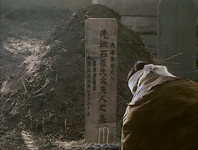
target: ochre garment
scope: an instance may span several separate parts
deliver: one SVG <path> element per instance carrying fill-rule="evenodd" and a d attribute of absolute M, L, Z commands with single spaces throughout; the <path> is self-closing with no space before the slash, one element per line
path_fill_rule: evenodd
<path fill-rule="evenodd" d="M 173 81 L 167 81 L 159 85 L 155 86 L 150 89 L 150 93 L 146 94 L 141 98 L 141 102 L 133 105 L 128 105 L 123 120 L 122 143 L 122 150 L 197 150 L 197 109 L 198 83 L 190 80 L 178 78 Z"/>

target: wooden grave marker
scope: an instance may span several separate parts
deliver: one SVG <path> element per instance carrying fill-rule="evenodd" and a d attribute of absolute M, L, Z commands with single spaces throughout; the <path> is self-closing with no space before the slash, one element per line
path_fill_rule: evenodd
<path fill-rule="evenodd" d="M 113 18 L 91 18 L 86 21 L 85 28 L 86 41 L 85 46 L 85 138 L 86 142 L 109 143 L 115 142 L 116 136 L 116 106 L 117 84 L 117 42 L 118 26 L 116 20 Z"/>

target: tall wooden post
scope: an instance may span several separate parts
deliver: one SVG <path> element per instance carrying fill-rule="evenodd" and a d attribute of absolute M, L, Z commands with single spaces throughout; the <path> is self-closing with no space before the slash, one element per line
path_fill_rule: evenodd
<path fill-rule="evenodd" d="M 115 141 L 116 135 L 116 106 L 117 84 L 117 38 L 118 26 L 116 20 L 112 18 L 91 18 L 86 21 L 85 30 L 86 39 L 85 50 L 85 136 L 86 142 L 111 143 Z"/>

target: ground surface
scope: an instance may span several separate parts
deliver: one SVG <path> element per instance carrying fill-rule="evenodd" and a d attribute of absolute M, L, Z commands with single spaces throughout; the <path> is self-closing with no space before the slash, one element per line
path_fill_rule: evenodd
<path fill-rule="evenodd" d="M 0 63 L 0 84 L 7 79 L 11 77 L 14 72 L 18 69 L 21 64 L 27 57 L 36 52 L 38 52 L 39 48 L 43 45 L 43 43 L 50 35 L 56 26 L 60 25 L 65 20 L 69 19 L 71 14 L 68 10 L 57 10 L 44 8 L 36 8 L 32 9 L 6 10 L 1 14 L 1 24 Z M 79 149 L 87 146 L 84 140 L 69 142 L 61 141 L 61 137 L 56 139 L 55 136 L 45 136 L 33 133 L 29 131 L 22 130 L 18 131 L 14 126 L 3 126 L 1 124 L 0 131 L 1 142 L 0 143 L 0 149 L 10 150 L 15 149 L 23 150 L 30 149 Z M 41 16 L 39 17 L 40 14 L 49 13 L 50 10 L 57 16 L 57 18 L 47 15 Z M 37 14 L 33 16 L 30 13 L 30 11 L 36 12 Z M 29 12 L 29 16 L 24 14 Z M 66 14 L 61 16 L 59 13 Z M 1 123 L 3 122 L 1 117 Z"/>
<path fill-rule="evenodd" d="M 130 101 L 131 95 L 127 87 L 127 82 L 126 78 L 129 71 L 134 63 L 139 60 L 144 60 L 149 62 L 153 62 L 153 56 L 147 51 L 146 47 L 140 38 L 138 34 L 128 29 L 120 23 L 121 16 L 115 12 L 101 5 L 95 5 L 90 7 L 82 9 L 72 15 L 68 10 L 61 10 L 45 8 L 34 8 L 14 10 L 4 10 L 1 14 L 1 50 L 0 69 L 1 75 L 0 82 L 1 86 L 0 115 L 0 125 L 1 142 L 0 149 L 18 149 L 22 150 L 31 149 L 77 149 L 119 149 L 120 145 L 97 145 L 85 143 L 84 138 L 84 47 L 85 43 L 84 26 L 86 20 L 91 17 L 96 18 L 116 18 L 119 24 L 118 43 L 119 64 L 118 69 L 117 125 L 117 138 L 119 143 L 122 120 L 122 116 L 126 107 L 126 103 Z"/>

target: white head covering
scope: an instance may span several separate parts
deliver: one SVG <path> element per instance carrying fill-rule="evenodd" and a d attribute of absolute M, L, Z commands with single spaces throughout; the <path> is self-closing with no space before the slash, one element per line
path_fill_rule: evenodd
<path fill-rule="evenodd" d="M 159 65 L 147 64 L 149 65 L 145 65 L 143 69 L 138 71 L 134 74 L 131 77 L 128 82 L 128 85 L 133 95 L 136 95 L 139 90 L 138 90 L 140 87 L 142 82 L 146 80 L 145 79 L 149 73 L 153 72 L 153 73 L 163 76 L 168 76 L 175 77 L 175 76 L 168 72 L 167 68 L 166 67 L 166 66 Z"/>

